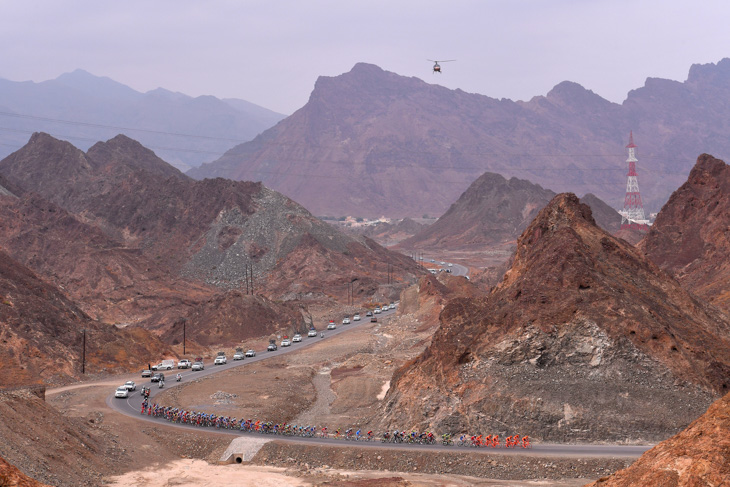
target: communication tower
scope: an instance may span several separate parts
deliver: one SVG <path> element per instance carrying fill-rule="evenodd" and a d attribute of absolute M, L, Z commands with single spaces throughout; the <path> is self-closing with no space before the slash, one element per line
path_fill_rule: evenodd
<path fill-rule="evenodd" d="M 632 130 L 630 136 L 629 143 L 626 147 L 629 155 L 627 161 L 629 170 L 627 176 L 628 177 L 625 197 L 624 208 L 620 213 L 622 216 L 621 229 L 634 229 L 647 230 L 649 222 L 645 217 L 637 179 L 636 166 L 637 161 L 635 150 L 637 146 L 634 144 Z"/>

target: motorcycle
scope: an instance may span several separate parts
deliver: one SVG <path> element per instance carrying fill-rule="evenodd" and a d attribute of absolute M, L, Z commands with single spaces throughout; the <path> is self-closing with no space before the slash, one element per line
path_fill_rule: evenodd
<path fill-rule="evenodd" d="M 176 377 L 176 381 L 179 382 L 181 382 L 182 378 L 182 377 L 179 373 Z"/>
<path fill-rule="evenodd" d="M 159 387 L 160 389 L 164 387 L 164 381 L 160 380 L 159 383 Z"/>

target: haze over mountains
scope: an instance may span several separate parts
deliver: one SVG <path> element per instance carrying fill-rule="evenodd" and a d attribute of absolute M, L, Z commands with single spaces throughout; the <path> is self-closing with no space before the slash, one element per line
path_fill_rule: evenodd
<path fill-rule="evenodd" d="M 730 58 L 716 64 L 692 65 L 686 82 L 649 78 L 644 86 L 630 92 L 623 104 L 614 104 L 572 82 L 559 83 L 545 96 L 537 96 L 525 103 L 451 90 L 385 71 L 374 65 L 359 63 L 350 72 L 334 77 L 320 77 L 307 104 L 285 120 L 248 142 L 229 150 L 221 159 L 188 172 L 195 178 L 219 176 L 236 179 L 260 181 L 298 201 L 316 215 L 401 216 L 441 215 L 476 178 L 487 171 L 525 179 L 557 192 L 592 193 L 618 210 L 622 206 L 626 183 L 626 146 L 631 129 L 638 147 L 639 183 L 646 211 L 657 211 L 675 189 L 684 181 L 692 165 L 686 164 L 703 151 L 722 158 L 730 155 L 730 140 L 725 136 L 730 125 Z"/>
<path fill-rule="evenodd" d="M 145 93 L 141 93 L 106 77 L 98 77 L 80 69 L 43 82 L 18 82 L 0 79 L 0 120 L 4 129 L 1 134 L 0 159 L 24 145 L 33 132 L 43 131 L 71 141 L 74 145 L 84 150 L 99 140 L 106 140 L 122 132 L 155 150 L 161 157 L 181 169 L 186 169 L 214 159 L 234 145 L 249 140 L 281 120 L 285 116 L 243 100 L 235 99 L 219 99 L 212 96 L 192 97 L 160 88 Z"/>

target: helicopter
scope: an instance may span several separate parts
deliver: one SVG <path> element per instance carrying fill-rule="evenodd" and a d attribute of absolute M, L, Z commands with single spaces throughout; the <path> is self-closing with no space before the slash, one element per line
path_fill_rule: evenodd
<path fill-rule="evenodd" d="M 438 62 L 444 63 L 445 62 L 452 62 L 457 60 L 444 60 L 440 61 L 432 60 L 428 59 L 428 61 L 433 62 L 435 63 L 433 67 L 433 73 L 441 73 L 441 67 Z"/>

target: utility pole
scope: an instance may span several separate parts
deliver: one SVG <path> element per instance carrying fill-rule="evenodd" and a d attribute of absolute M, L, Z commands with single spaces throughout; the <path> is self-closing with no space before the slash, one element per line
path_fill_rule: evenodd
<path fill-rule="evenodd" d="M 186 352 L 186 320 L 187 319 L 183 318 L 183 353 L 185 356 Z"/>
<path fill-rule="evenodd" d="M 86 338 L 86 328 L 82 329 L 82 374 L 85 374 L 85 358 Z"/>

